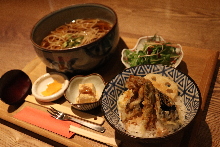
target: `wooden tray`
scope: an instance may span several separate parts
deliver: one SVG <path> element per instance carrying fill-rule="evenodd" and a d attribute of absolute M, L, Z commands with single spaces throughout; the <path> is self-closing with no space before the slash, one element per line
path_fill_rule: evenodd
<path fill-rule="evenodd" d="M 218 51 L 195 48 L 183 46 L 183 50 L 184 54 L 183 60 L 177 69 L 190 76 L 193 78 L 199 87 L 202 97 L 202 109 L 203 111 L 206 102 L 206 98 L 208 93 L 216 63 L 219 55 Z M 20 111 L 22 109 L 27 106 L 33 107 L 41 110 L 46 112 L 46 108 L 28 102 L 24 102 L 21 106 L 16 107 L 7 105 L 0 101 L 0 114 L 1 112 L 0 118 L 24 128 L 47 138 L 55 141 L 61 144 L 68 146 L 91 146 L 91 144 L 94 146 L 106 146 L 106 145 L 92 140 L 79 135 L 75 135 L 70 139 L 66 138 L 43 129 L 19 120 L 13 118 L 13 115 Z M 99 68 L 93 71 L 102 75 L 106 82 L 110 81 L 111 79 L 125 68 L 120 61 L 121 53 L 122 48 L 133 48 L 136 43 L 137 39 L 129 38 L 121 38 L 119 44 L 118 49 L 113 58 L 101 68 Z M 176 140 L 168 141 L 162 144 L 164 146 L 193 146 L 194 142 L 196 138 L 194 137 L 197 132 L 200 122 L 202 110 L 191 127 L 187 130 Z M 40 76 L 46 73 L 51 71 L 41 62 L 39 58 L 36 58 L 28 64 L 23 70 L 27 73 L 33 82 Z M 125 147 L 134 146 L 143 146 L 143 144 L 135 142 L 131 142 L 127 140 L 123 140 L 124 138 L 117 133 L 106 122 L 102 125 L 106 128 L 106 132 L 102 134 L 109 137 L 115 137 L 118 139 L 122 140 L 121 146 L 127 146 Z M 98 115 L 103 117 L 100 106 L 98 108 L 90 112 L 94 115 Z M 64 98 L 59 99 L 56 103 L 69 107 L 70 107 L 70 104 L 66 102 Z M 161 146 L 161 144 L 155 145 L 155 144 L 151 146 Z M 89 130 L 88 128 L 82 127 L 84 129 Z M 72 75 L 68 75 L 69 77 L 74 76 Z"/>

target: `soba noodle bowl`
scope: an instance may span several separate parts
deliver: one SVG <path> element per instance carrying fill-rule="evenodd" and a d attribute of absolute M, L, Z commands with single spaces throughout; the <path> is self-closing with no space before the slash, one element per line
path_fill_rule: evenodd
<path fill-rule="evenodd" d="M 112 27 L 112 24 L 103 20 L 97 19 L 79 19 L 72 21 L 73 22 L 61 26 L 56 29 L 43 39 L 41 46 L 47 49 L 58 49 L 56 50 L 81 46 L 84 45 L 91 43 L 105 35 Z"/>

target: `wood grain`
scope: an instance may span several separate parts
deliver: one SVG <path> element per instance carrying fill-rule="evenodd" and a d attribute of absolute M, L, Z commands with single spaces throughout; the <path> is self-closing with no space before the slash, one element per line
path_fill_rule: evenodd
<path fill-rule="evenodd" d="M 52 145 L 50 145 L 37 139 L 30 136 L 26 134 L 22 133 L 22 131 L 26 132 L 28 132 L 23 129 L 14 125 L 4 121 L 5 120 L 0 120 L 1 124 L 0 125 L 0 146 L 5 147 L 19 146 L 26 147 L 31 147 L 29 146 L 38 147 L 43 147 L 41 146 L 48 147 L 52 147 Z"/>
<path fill-rule="evenodd" d="M 165 40 L 174 43 L 178 43 L 184 46 L 191 47 L 192 52 L 189 52 L 188 56 L 191 60 L 196 59 L 201 54 L 205 54 L 202 49 L 201 52 L 194 52 L 193 48 L 199 48 L 211 50 L 216 50 L 220 51 L 219 45 L 220 31 L 220 0 L 214 0 L 211 1 L 197 0 L 192 1 L 188 0 L 174 0 L 164 1 L 160 0 L 150 1 L 143 0 L 131 1 L 122 0 L 118 1 L 107 1 L 93 0 L 92 3 L 100 3 L 113 8 L 118 15 L 120 34 L 122 38 L 132 38 L 132 40 L 125 39 L 124 46 L 133 47 L 136 42 L 135 38 L 137 39 L 142 36 L 157 34 L 162 36 Z M 87 0 L 75 1 L 68 0 L 64 1 L 52 0 L 47 0 L 29 1 L 25 0 L 17 1 L 12 1 L 2 0 L 0 7 L 0 66 L 1 64 L 0 75 L 11 69 L 22 69 L 36 57 L 36 53 L 34 51 L 29 38 L 32 27 L 39 19 L 50 12 L 69 5 L 80 3 L 91 2 Z M 202 77 L 212 79 L 209 92 L 207 94 L 207 102 L 204 108 L 203 120 L 199 129 L 198 128 L 199 133 L 193 137 L 196 138 L 194 146 L 207 147 L 216 147 L 220 146 L 220 137 L 219 133 L 220 123 L 219 124 L 220 116 L 220 74 L 219 70 L 220 62 L 219 59 L 216 66 L 202 62 L 197 66 L 211 66 L 215 70 L 214 77 Z M 52 140 L 46 138 L 1 119 L 0 120 L 0 146 L 62 146 L 62 145 Z M 196 71 L 199 77 L 200 74 L 197 67 L 193 67 L 187 72 L 192 73 Z M 201 79 L 201 89 L 210 84 L 208 83 L 203 83 Z M 185 59 L 187 66 L 192 66 L 188 59 Z M 103 146 L 102 144 L 94 143 L 93 146 Z M 209 56 L 208 58 L 211 60 L 216 57 Z M 197 76 L 195 75 L 192 77 L 196 80 Z M 82 139 L 79 135 L 77 139 Z M 204 55 L 202 58 L 206 58 Z M 111 77 L 107 77 L 109 80 Z"/>

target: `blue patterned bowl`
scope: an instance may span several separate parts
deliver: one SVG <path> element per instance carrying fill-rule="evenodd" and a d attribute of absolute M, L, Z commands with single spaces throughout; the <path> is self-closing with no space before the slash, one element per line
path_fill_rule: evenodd
<path fill-rule="evenodd" d="M 200 109 L 201 103 L 201 95 L 198 87 L 192 78 L 185 74 L 172 67 L 163 66 L 159 65 L 141 65 L 139 66 L 133 67 L 125 69 L 124 71 L 120 73 L 111 80 L 105 87 L 102 94 L 101 99 L 102 111 L 103 109 L 104 115 L 106 120 L 110 125 L 113 128 L 119 133 L 125 136 L 133 139 L 136 141 L 141 141 L 151 143 L 159 142 L 170 138 L 181 132 L 190 124 L 197 114 Z M 142 138 L 133 136 L 127 133 L 125 129 L 120 125 L 120 118 L 118 113 L 117 102 L 119 96 L 128 89 L 125 86 L 126 81 L 129 77 L 131 75 L 140 76 L 144 76 L 149 73 L 152 73 L 161 74 L 164 76 L 171 77 L 178 85 L 178 90 L 179 96 L 183 97 L 184 101 L 184 105 L 186 106 L 186 114 L 185 118 L 187 123 L 178 130 L 172 134 L 163 137 L 151 138 Z"/>
<path fill-rule="evenodd" d="M 119 29 L 117 15 L 114 10 L 106 6 L 100 4 L 90 3 L 85 3 L 83 4 L 77 4 L 68 6 L 52 12 L 40 19 L 32 28 L 30 38 L 35 51 L 37 55 L 41 60 L 48 68 L 53 69 L 59 72 L 79 74 L 87 72 L 97 67 L 101 66 L 106 63 L 116 50 L 119 39 Z M 82 46 L 59 50 L 49 50 L 40 46 L 41 43 L 44 37 L 46 37 L 50 32 L 54 30 L 58 27 L 65 24 L 77 19 L 86 19 L 88 18 L 92 19 L 95 18 L 104 20 L 113 24 L 113 26 L 109 32 L 102 37 L 93 42 Z"/>

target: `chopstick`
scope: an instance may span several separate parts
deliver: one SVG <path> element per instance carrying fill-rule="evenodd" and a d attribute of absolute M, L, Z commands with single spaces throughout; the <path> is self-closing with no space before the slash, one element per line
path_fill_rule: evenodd
<path fill-rule="evenodd" d="M 119 146 L 119 145 L 121 141 L 114 138 L 107 137 L 99 134 L 88 131 L 71 125 L 70 126 L 69 130 L 75 133 L 80 135 L 94 140 L 99 141 L 103 143 L 106 143 L 107 145 L 114 146 Z"/>
<path fill-rule="evenodd" d="M 30 95 L 28 95 L 25 100 L 26 101 L 34 104 L 39 105 L 43 107 L 48 108 L 53 107 L 58 110 L 66 113 L 70 115 L 87 121 L 95 123 L 101 125 L 105 122 L 104 118 L 90 114 L 88 113 L 75 110 L 71 110 L 71 108 L 58 104 L 51 102 L 45 102 L 47 103 L 37 101 L 34 96 Z"/>

